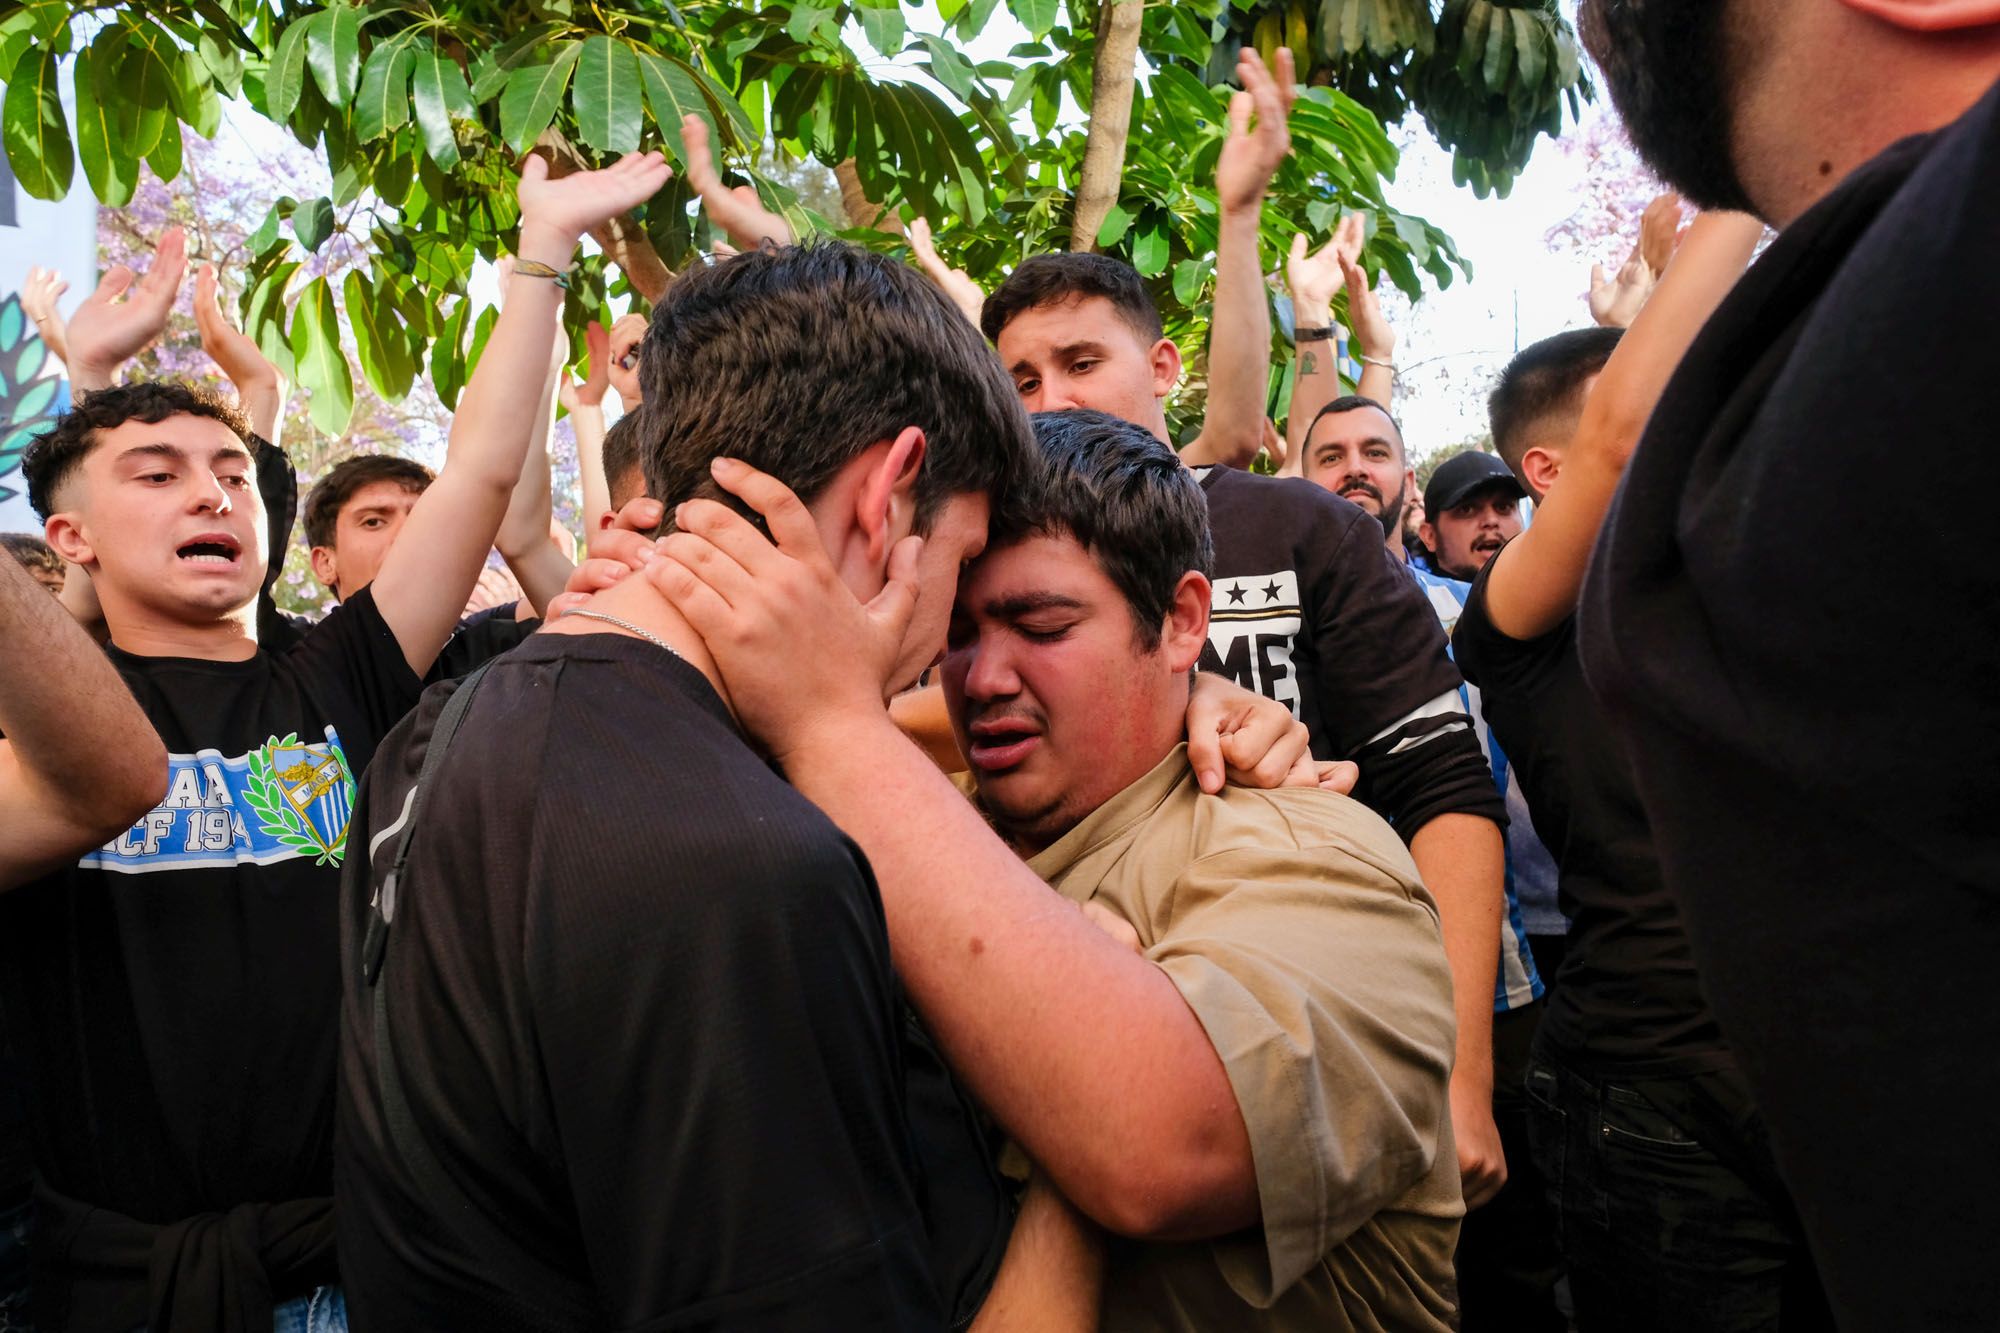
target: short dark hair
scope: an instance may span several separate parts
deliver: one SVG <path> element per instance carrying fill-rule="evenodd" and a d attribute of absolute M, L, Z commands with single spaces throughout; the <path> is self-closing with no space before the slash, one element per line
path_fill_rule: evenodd
<path fill-rule="evenodd" d="M 1357 394 L 1339 396 L 1327 403 L 1316 413 L 1304 437 L 1309 439 L 1313 428 L 1319 420 L 1327 416 L 1344 413 L 1366 408 L 1378 411 L 1388 420 L 1393 430 L 1398 452 L 1408 458 L 1400 424 L 1385 405 L 1370 397 Z"/>
<path fill-rule="evenodd" d="M 66 562 L 42 537 L 21 533 L 0 533 L 0 548 L 31 572 L 47 572 L 66 575 Z"/>
<path fill-rule="evenodd" d="M 810 503 L 842 467 L 868 448 L 913 426 L 923 429 L 928 446 L 915 488 L 915 527 L 924 532 L 947 497 L 977 492 L 999 497 L 1033 448 L 1025 413 L 996 356 L 933 283 L 915 269 L 846 242 L 816 241 L 801 245 L 764 248 L 681 274 L 656 306 L 640 356 L 642 441 L 640 451 L 650 495 L 667 505 L 669 527 L 674 505 L 696 496 L 718 496 L 709 468 L 714 457 L 731 456 L 771 474 Z"/>
<path fill-rule="evenodd" d="M 614 508 L 620 507 L 619 490 L 620 480 L 642 465 L 641 450 L 646 437 L 641 427 L 640 408 L 621 415 L 606 431 L 601 450 L 602 464 L 608 493 Z M 645 486 L 643 476 L 639 485 L 642 494 Z M 638 497 L 628 495 L 627 500 Z"/>
<path fill-rule="evenodd" d="M 1143 428 L 1101 411 L 1076 409 L 1035 415 L 1032 420 L 1039 455 L 990 540 L 997 547 L 1040 535 L 1067 535 L 1087 550 L 1125 597 L 1133 619 L 1138 647 L 1148 652 L 1157 645 L 1178 584 L 1190 569 L 1210 576 L 1215 561 L 1207 505 L 1198 483 L 1175 452 Z"/>
<path fill-rule="evenodd" d="M 99 431 L 114 429 L 132 420 L 153 424 L 179 414 L 211 419 L 225 426 L 256 454 L 259 446 L 238 406 L 211 389 L 177 380 L 143 380 L 86 393 L 51 429 L 36 436 L 24 455 L 20 468 L 27 481 L 30 506 L 45 520 L 55 509 L 55 493 L 80 467 L 86 455 L 97 445 Z"/>
<path fill-rule="evenodd" d="M 1021 263 L 986 299 L 981 312 L 981 332 L 995 344 L 1006 325 L 1022 312 L 1074 298 L 1104 297 L 1149 346 L 1164 335 L 1159 311 L 1136 270 L 1121 261 L 1103 255 L 1086 253 L 1054 253 L 1030 257 Z"/>
<path fill-rule="evenodd" d="M 1531 428 L 1559 410 L 1575 414 L 1581 411 L 1581 391 L 1585 381 L 1602 370 L 1619 342 L 1624 330 L 1613 327 L 1598 327 L 1562 332 L 1537 342 L 1519 352 L 1503 371 L 1488 400 L 1490 428 L 1496 450 L 1519 478 Z"/>
<path fill-rule="evenodd" d="M 335 544 L 338 516 L 361 488 L 380 482 L 393 482 L 412 494 L 421 494 L 435 479 L 435 473 L 421 463 L 389 454 L 361 454 L 351 456 L 334 465 L 310 489 L 303 506 L 303 524 L 308 547 L 331 547 Z"/>

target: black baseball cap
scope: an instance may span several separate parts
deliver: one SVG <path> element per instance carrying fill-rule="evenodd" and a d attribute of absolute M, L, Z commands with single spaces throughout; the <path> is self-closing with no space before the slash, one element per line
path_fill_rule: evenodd
<path fill-rule="evenodd" d="M 1425 520 L 1434 522 L 1438 514 L 1455 507 L 1475 492 L 1489 486 L 1500 486 L 1517 498 L 1525 498 L 1526 492 L 1504 461 L 1498 455 L 1470 450 L 1448 459 L 1436 469 L 1424 491 Z"/>

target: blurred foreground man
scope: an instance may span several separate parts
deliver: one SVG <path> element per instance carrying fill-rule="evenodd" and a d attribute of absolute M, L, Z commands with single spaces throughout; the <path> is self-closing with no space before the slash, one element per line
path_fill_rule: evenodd
<path fill-rule="evenodd" d="M 1990 1328 L 2000 1296 L 1990 1219 L 2000 1177 L 1989 1121 L 2000 1092 L 2000 1006 L 1989 973 L 2000 946 L 2000 764 L 1987 740 L 2000 732 L 2000 639 L 1989 624 L 2000 586 L 1976 524 L 1939 525 L 1924 489 L 1851 484 L 1878 472 L 1885 440 L 1921 441 L 1925 460 L 1967 497 L 2000 485 L 1990 406 L 2000 274 L 1991 249 L 2000 200 L 2000 5 L 1996 0 L 1585 1 L 1582 24 L 1636 145 L 1668 182 L 1703 205 L 1747 208 L 1784 230 L 1695 340 L 1656 410 L 1605 528 L 1581 607 L 1580 644 L 1587 675 L 1622 723 L 1667 881 L 1683 913 L 1703 987 L 1765 1118 L 1844 1330 Z"/>

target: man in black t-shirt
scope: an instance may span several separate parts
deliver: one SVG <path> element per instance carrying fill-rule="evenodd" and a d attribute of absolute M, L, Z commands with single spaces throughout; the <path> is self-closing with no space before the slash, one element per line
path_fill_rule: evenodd
<path fill-rule="evenodd" d="M 1506 369 L 1491 401 L 1495 442 L 1539 502 L 1537 522 L 1494 556 L 1475 583 L 1452 636 L 1458 660 L 1481 694 L 1485 717 L 1513 760 L 1536 824 L 1558 861 L 1560 903 L 1573 922 L 1561 975 L 1535 1037 L 1526 1079 L 1532 1149 L 1556 1207 L 1578 1325 L 1585 1331 L 1757 1330 L 1831 1327 L 1798 1224 L 1728 1045 L 1702 995 L 1690 948 L 1664 883 L 1626 754 L 1587 691 L 1576 651 L 1575 600 L 1598 526 L 1644 412 L 1693 331 L 1739 272 L 1760 230 L 1751 219 L 1722 213 L 1698 219 L 1657 293 L 1621 347 L 1616 330 L 1562 334 L 1527 349 Z"/>
<path fill-rule="evenodd" d="M 395 455 L 355 455 L 336 464 L 314 484 L 303 502 L 301 518 L 315 576 L 341 600 L 350 599 L 373 581 L 418 499 L 435 479 L 435 474 L 422 464 Z M 464 617 L 426 677 L 426 684 L 463 675 L 479 664 L 516 646 L 541 625 L 539 616 L 522 616 L 519 604 L 507 604 Z M 526 467 L 546 466 L 545 460 L 531 458 Z"/>
<path fill-rule="evenodd" d="M 1669 183 L 1702 202 L 1750 208 L 1783 230 L 1694 344 L 1653 418 L 1606 529 L 1579 616 L 1584 669 L 1628 743 L 1668 885 L 1683 913 L 1706 994 L 1741 1060 L 1846 1330 L 1990 1328 L 2000 1296 L 1991 1220 L 2000 1174 L 1990 1123 L 2000 1092 L 2000 1013 L 1990 973 L 2000 946 L 1996 674 L 2000 675 L 1995 562 L 1979 520 L 1939 521 L 1930 486 L 1878 482 L 1883 460 L 1915 458 L 1975 507 L 1996 490 L 1993 315 L 2000 298 L 1992 241 L 2000 197 L 2000 11 L 1992 3 L 1584 1 L 1585 28 L 1637 147 Z"/>
<path fill-rule="evenodd" d="M 903 1001 L 875 882 L 860 852 L 746 742 L 715 682 L 706 646 L 648 582 L 631 577 L 602 592 L 487 669 L 450 746 L 438 732 L 443 690 L 388 739 L 363 791 L 356 834 L 371 850 L 343 883 L 342 1079 L 338 1227 L 356 1328 L 542 1330 L 686 1326 L 752 1330 L 957 1328 L 991 1296 L 1036 1328 L 1084 1327 L 1096 1314 L 1086 1252 L 1063 1200 L 1035 1184 L 1014 1218 L 974 1112 L 947 1078 Z M 927 592 L 906 675 L 928 662 L 959 565 L 984 545 L 987 507 L 1029 445 L 1026 420 L 978 335 L 912 270 L 848 245 L 761 249 L 681 276 L 656 308 L 644 358 L 647 490 L 671 504 L 713 492 L 725 452 L 780 472 L 799 490 L 850 591 L 865 596 L 912 572 L 906 535 L 926 536 L 914 572 Z M 1025 1261 L 995 1271 L 1011 1231 Z"/>
<path fill-rule="evenodd" d="M 36 1300 L 42 1328 L 123 1333 L 144 1323 L 262 1333 L 279 1307 L 336 1281 L 329 1208 L 337 993 L 335 887 L 348 839 L 354 783 L 384 732 L 415 702 L 420 678 L 455 625 L 518 476 L 560 301 L 554 284 L 533 283 L 504 310 L 454 422 L 449 460 L 372 585 L 279 653 L 258 646 L 256 604 L 265 581 L 268 523 L 253 473 L 262 444 L 227 404 L 181 385 L 148 382 L 91 393 L 31 449 L 23 469 L 52 547 L 89 571 L 111 635 L 110 658 L 169 751 L 166 797 L 127 830 L 74 864 L 0 897 L 8 1023 L 35 1090 L 31 1129 L 41 1184 Z M 553 267 L 567 263 L 583 230 L 650 197 L 667 173 L 656 155 L 552 183 L 532 159 L 522 181 L 522 254 Z M 105 302 L 70 323 L 71 358 L 83 368 L 113 364 L 130 350 L 132 310 Z"/>

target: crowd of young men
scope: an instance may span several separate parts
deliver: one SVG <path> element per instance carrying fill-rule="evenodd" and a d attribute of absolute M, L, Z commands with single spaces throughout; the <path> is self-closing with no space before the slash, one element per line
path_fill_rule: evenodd
<path fill-rule="evenodd" d="M 113 381 L 162 325 L 186 266 L 176 233 L 143 278 L 114 270 L 66 329 L 75 403 L 24 465 L 44 544 L 0 561 L 0 944 L 9 1066 L 35 1170 L 31 1214 L 35 1326 L 130 1330 L 738 1328 L 1468 1329 L 1976 1328 L 1992 1309 L 1980 1080 L 1962 1056 L 1992 1034 L 1976 959 L 1987 940 L 1993 768 L 1950 742 L 1977 734 L 1991 644 L 1941 643 L 1920 609 L 1991 601 L 1977 559 L 1937 563 L 1913 516 L 1829 493 L 1807 539 L 1771 526 L 1777 485 L 1799 485 L 1801 454 L 1842 462 L 1922 422 L 1929 447 L 1989 470 L 1963 397 L 1864 375 L 1843 336 L 1858 322 L 1910 336 L 1968 327 L 1995 292 L 1970 219 L 1996 189 L 2000 5 L 1819 0 L 1725 20 L 1674 0 L 1585 1 L 1585 29 L 1640 146 L 1692 198 L 1787 227 L 1743 281 L 1762 226 L 1726 211 L 1632 264 L 1592 304 L 1602 320 L 1526 348 L 1491 400 L 1497 454 L 1437 467 L 1420 496 L 1392 413 L 1394 342 L 1355 259 L 1356 230 L 1287 267 L 1300 327 L 1291 416 L 1266 479 L 1242 469 L 1263 444 L 1269 340 L 1256 239 L 1264 189 L 1285 149 L 1291 71 L 1250 55 L 1220 163 L 1215 347 L 1208 418 L 1178 457 L 1168 445 L 1180 354 L 1130 268 L 1098 255 L 1023 261 L 983 297 L 912 229 L 919 269 L 836 241 L 794 244 L 781 223 L 701 170 L 693 183 L 742 254 L 683 274 L 644 319 L 590 335 L 593 377 L 560 397 L 578 421 L 594 557 L 548 541 L 559 273 L 601 219 L 651 198 L 667 180 L 657 153 L 557 180 L 523 167 L 518 261 L 443 468 L 360 457 L 320 478 L 302 508 L 313 570 L 340 604 L 316 624 L 269 604 L 297 490 L 273 442 L 282 390 L 197 279 L 203 341 L 238 399 L 177 383 Z M 1937 708 L 1832 704 L 1889 679 L 1968 681 Z M 496 546 L 518 581 L 519 605 L 465 612 Z M 1345 286 L 1360 392 L 1341 393 L 1335 289 Z M 1800 102 L 1874 113 L 1867 127 L 1801 125 Z M 1862 649 L 1849 631 L 1857 597 L 1896 622 Z M 1976 352 L 1921 343 L 1968 392 Z M 1855 551 L 1867 527 L 1906 520 L 1898 542 Z M 1885 97 L 1882 70 L 1921 80 L 1924 94 Z"/>

